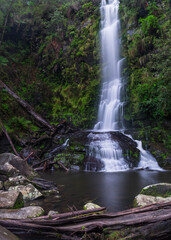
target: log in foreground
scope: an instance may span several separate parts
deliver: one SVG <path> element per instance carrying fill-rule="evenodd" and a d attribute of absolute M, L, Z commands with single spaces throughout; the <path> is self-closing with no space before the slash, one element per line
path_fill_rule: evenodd
<path fill-rule="evenodd" d="M 55 215 L 48 219 L 47 216 L 32 219 L 18 220 L 6 220 L 0 219 L 0 224 L 15 233 L 19 234 L 23 232 L 42 235 L 45 236 L 58 236 L 58 239 L 156 239 L 170 239 L 171 235 L 171 202 L 167 203 L 160 203 L 151 205 L 144 207 L 135 208 L 120 212 L 114 213 L 104 213 L 104 208 L 97 209 L 91 210 L 86 210 L 67 213 Z"/>

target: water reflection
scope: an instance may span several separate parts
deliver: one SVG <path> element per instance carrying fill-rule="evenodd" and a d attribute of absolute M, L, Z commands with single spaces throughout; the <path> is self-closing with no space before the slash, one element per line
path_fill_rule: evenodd
<path fill-rule="evenodd" d="M 66 211 L 67 206 L 76 206 L 77 209 L 81 209 L 86 202 L 91 201 L 101 206 L 105 206 L 108 211 L 120 211 L 132 207 L 134 198 L 141 190 L 145 186 L 156 183 L 162 182 L 166 182 L 171 183 L 171 179 L 170 175 L 171 171 L 160 172 L 156 171 L 129 171 L 125 172 L 116 172 L 112 173 L 98 172 L 78 172 L 74 173 L 72 172 L 66 174 L 59 172 L 47 173 L 43 174 L 44 178 L 55 181 L 59 185 L 65 185 L 60 192 L 61 194 L 61 199 L 53 197 L 46 198 L 43 202 L 39 202 L 47 211 L 52 209 L 57 210 L 60 212 Z"/>

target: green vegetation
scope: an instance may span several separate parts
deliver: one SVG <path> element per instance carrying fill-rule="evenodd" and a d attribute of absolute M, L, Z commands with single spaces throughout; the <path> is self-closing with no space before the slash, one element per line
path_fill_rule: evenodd
<path fill-rule="evenodd" d="M 71 122 L 76 126 L 87 127 L 92 126 L 92 122 L 96 120 L 99 87 L 100 79 L 99 75 L 100 71 L 99 60 L 99 39 L 98 35 L 100 18 L 99 13 L 99 1 L 80 0 L 67 1 L 69 0 L 48 0 L 24 1 L 26 0 L 8 1 L 0 0 L 1 7 L 0 12 L 0 78 L 6 84 L 23 99 L 33 106 L 36 111 L 49 120 L 52 124 L 56 124 L 64 119 Z M 20 132 L 28 130 L 33 133 L 36 129 L 34 120 L 28 116 L 14 100 L 5 91 L 1 89 L 0 94 L 0 107 L 1 117 L 9 131 L 18 131 L 19 125 L 21 124 Z"/>
<path fill-rule="evenodd" d="M 120 14 L 122 29 L 122 53 L 127 59 L 128 66 L 125 70 L 129 76 L 127 86 L 127 97 L 128 102 L 125 111 L 125 120 L 129 122 L 133 122 L 133 126 L 137 129 L 139 128 L 139 132 L 135 137 L 143 140 L 143 144 L 148 146 L 163 168 L 168 165 L 171 154 L 170 141 L 170 126 L 169 121 L 171 114 L 171 105 L 170 98 L 171 94 L 170 77 L 170 66 L 171 54 L 170 50 L 171 40 L 170 36 L 171 32 L 170 23 L 170 1 L 166 0 L 162 1 L 158 0 L 156 1 L 152 0 L 148 1 L 144 0 L 139 1 L 133 0 L 120 0 Z"/>

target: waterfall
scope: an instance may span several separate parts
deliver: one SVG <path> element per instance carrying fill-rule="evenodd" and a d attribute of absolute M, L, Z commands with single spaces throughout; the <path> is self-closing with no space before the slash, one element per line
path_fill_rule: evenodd
<path fill-rule="evenodd" d="M 119 171 L 124 171 L 129 169 L 129 165 L 126 161 L 123 156 L 122 150 L 117 142 L 112 139 L 110 132 L 113 131 L 124 131 L 123 116 L 123 111 L 124 103 L 122 95 L 124 91 L 124 83 L 121 77 L 121 68 L 123 60 L 124 59 L 120 59 L 119 48 L 120 50 L 119 29 L 119 18 L 118 14 L 119 8 L 119 0 L 101 0 L 101 29 L 100 33 L 101 45 L 102 76 L 102 86 L 101 95 L 98 113 L 98 121 L 95 125 L 92 133 L 89 134 L 90 143 L 89 148 L 89 157 L 101 163 L 98 170 L 110 172 Z M 139 167 L 148 167 L 152 168 L 154 162 L 155 169 L 159 168 L 159 167 L 155 159 L 138 144 L 138 148 L 141 153 L 141 158 L 140 162 Z M 86 166 L 86 170 L 90 170 L 88 166 Z M 150 158 L 150 167 L 148 161 Z"/>

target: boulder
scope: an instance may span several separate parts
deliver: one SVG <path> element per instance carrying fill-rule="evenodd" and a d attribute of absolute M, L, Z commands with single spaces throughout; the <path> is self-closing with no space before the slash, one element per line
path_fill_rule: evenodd
<path fill-rule="evenodd" d="M 20 239 L 11 232 L 5 228 L 1 226 L 0 227 L 0 239 L 3 240 L 18 240 Z"/>
<path fill-rule="evenodd" d="M 23 207 L 24 203 L 23 201 L 23 197 L 21 193 L 19 192 L 13 191 L 7 192 L 9 191 L 0 191 L 0 208 L 18 208 Z"/>
<path fill-rule="evenodd" d="M 19 209 L 0 209 L 0 218 L 15 219 L 22 219 L 38 217 L 43 215 L 44 213 L 44 212 L 43 208 L 42 208 L 38 206 L 28 206 L 30 207 L 26 207 Z"/>
<path fill-rule="evenodd" d="M 8 191 L 14 191 L 21 192 L 23 196 L 23 199 L 26 200 L 33 200 L 39 197 L 44 196 L 31 184 L 27 184 L 26 186 L 22 185 L 14 186 L 9 187 Z"/>
<path fill-rule="evenodd" d="M 0 163 L 0 170 L 1 180 L 8 179 L 8 177 L 15 176 L 19 175 L 19 170 L 18 170 L 9 163 L 7 162 L 2 165 L 1 166 L 1 161 Z"/>
<path fill-rule="evenodd" d="M 89 210 L 93 209 L 100 208 L 100 206 L 96 204 L 92 203 L 88 203 L 84 205 L 83 208 L 85 210 Z"/>
<path fill-rule="evenodd" d="M 138 206 L 139 208 L 139 206 L 143 207 L 149 205 L 157 203 L 165 202 L 169 202 L 171 201 L 171 197 L 164 198 L 162 197 L 157 197 L 141 194 L 140 194 L 136 196 L 135 199 L 134 203 L 136 207 Z"/>
<path fill-rule="evenodd" d="M 4 182 L 4 186 L 7 191 L 11 186 L 24 185 L 26 185 L 31 182 L 24 176 L 21 175 L 16 177 L 11 177 L 6 181 Z"/>
<path fill-rule="evenodd" d="M 159 184 L 155 184 L 144 187 L 140 193 L 140 194 L 135 197 L 135 201 L 134 202 L 135 206 L 144 206 L 156 203 L 163 202 L 167 202 L 171 201 L 171 184 L 165 183 L 157 183 Z"/>
<path fill-rule="evenodd" d="M 34 177 L 36 174 L 33 170 L 27 163 L 26 161 L 25 161 L 21 158 L 13 154 L 9 153 L 2 153 L 4 154 L 0 154 L 0 164 L 1 168 L 4 164 L 8 163 L 11 164 L 14 168 L 18 170 L 20 175 L 22 175 L 30 177 Z M 15 174 L 14 176 L 16 176 Z"/>

